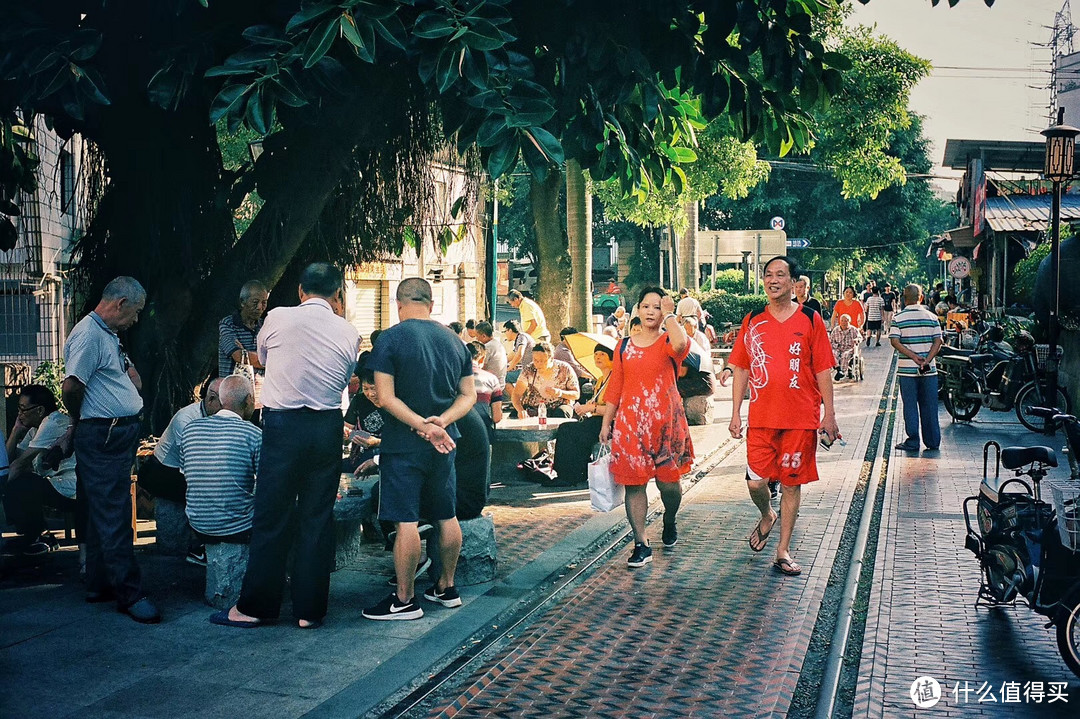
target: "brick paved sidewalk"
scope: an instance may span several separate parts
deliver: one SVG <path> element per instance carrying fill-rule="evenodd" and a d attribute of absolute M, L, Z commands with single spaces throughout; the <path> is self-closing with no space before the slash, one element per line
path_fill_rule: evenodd
<path fill-rule="evenodd" d="M 655 540 L 654 561 L 641 570 L 626 569 L 627 550 L 620 551 L 601 570 L 573 589 L 538 621 L 484 662 L 467 680 L 426 707 L 429 716 L 598 717 L 654 717 L 783 716 L 789 708 L 820 605 L 871 430 L 890 354 L 870 351 L 868 381 L 841 386 L 837 392 L 839 423 L 849 445 L 820 455 L 821 482 L 806 488 L 791 552 L 805 568 L 800 578 L 782 577 L 771 568 L 776 536 L 761 554 L 752 553 L 745 539 L 759 516 L 747 497 L 744 478 L 745 453 L 739 450 L 688 493 L 680 515 L 679 545 L 667 551 Z"/>
<path fill-rule="evenodd" d="M 424 619 L 413 622 L 372 622 L 360 618 L 360 609 L 381 599 L 389 590 L 383 579 L 392 569 L 391 555 L 378 543 L 367 544 L 359 558 L 331 576 L 330 612 L 323 628 L 313 632 L 300 631 L 289 622 L 253 630 L 232 630 L 208 624 L 210 609 L 201 601 L 205 571 L 179 559 L 154 554 L 145 531 L 153 525 L 142 521 L 140 558 L 145 585 L 163 610 L 164 622 L 156 626 L 137 625 L 107 605 L 85 605 L 73 544 L 37 563 L 14 568 L 0 580 L 0 717 L 64 717 L 200 717 L 294 717 L 316 710 L 327 716 L 358 716 L 361 705 L 374 705 L 456 649 L 506 608 L 527 595 L 556 568 L 563 566 L 621 518 L 616 514 L 598 515 L 590 511 L 587 489 L 547 488 L 511 480 L 493 489 L 488 510 L 494 515 L 500 555 L 497 582 L 461 589 L 466 606 L 452 611 L 426 603 Z M 697 427 L 692 432 L 703 454 L 717 445 L 716 427 Z M 281 617 L 290 617 L 287 602 Z"/>
<path fill-rule="evenodd" d="M 875 574 L 853 716 L 877 718 L 947 716 L 1077 717 L 1080 713 L 1080 681 L 1068 670 L 1057 651 L 1054 629 L 1043 629 L 1046 619 L 1022 605 L 1012 608 L 974 608 L 979 582 L 979 564 L 974 555 L 964 548 L 965 528 L 961 504 L 964 498 L 977 493 L 982 476 L 982 446 L 992 438 L 1004 446 L 1046 444 L 1059 451 L 1063 440 L 1030 433 L 1010 414 L 982 411 L 972 424 L 953 423 L 942 407 L 939 417 L 943 431 L 941 453 L 908 454 L 895 451 L 884 503 Z M 1069 682 L 1068 702 L 1001 704 L 1002 684 L 1007 681 Z M 947 691 L 944 699 L 933 709 L 916 710 L 909 695 L 912 682 L 920 676 L 935 677 Z M 999 703 L 979 702 L 977 691 L 984 682 L 993 687 Z M 952 688 L 965 683 L 974 691 L 967 702 L 957 700 Z M 1068 468 L 1060 468 L 1050 476 L 1067 476 Z M 902 437 L 902 419 L 898 415 L 898 432 Z"/>

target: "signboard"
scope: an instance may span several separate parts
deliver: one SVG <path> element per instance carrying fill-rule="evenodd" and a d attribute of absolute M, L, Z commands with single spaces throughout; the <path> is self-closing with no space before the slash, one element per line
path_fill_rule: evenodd
<path fill-rule="evenodd" d="M 970 262 L 968 258 L 961 256 L 956 256 L 948 263 L 948 271 L 951 277 L 958 279 L 962 279 L 969 276 L 971 268 Z"/>
<path fill-rule="evenodd" d="M 779 216 L 775 216 L 770 221 L 770 229 L 778 231 L 783 230 L 785 226 L 785 222 L 783 218 Z"/>
<path fill-rule="evenodd" d="M 810 241 L 806 238 L 789 238 L 786 242 L 786 247 L 792 249 L 805 249 L 810 247 Z"/>
<path fill-rule="evenodd" d="M 510 270 L 508 261 L 501 260 L 497 262 L 497 291 L 499 296 L 505 296 L 510 290 L 509 282 Z"/>
<path fill-rule="evenodd" d="M 785 231 L 767 230 L 740 230 L 716 231 L 698 230 L 698 261 L 700 265 L 713 264 L 715 252 L 715 262 L 722 264 L 742 263 L 744 259 L 744 252 L 756 256 L 760 253 L 760 257 L 764 259 L 785 254 L 787 237 Z"/>

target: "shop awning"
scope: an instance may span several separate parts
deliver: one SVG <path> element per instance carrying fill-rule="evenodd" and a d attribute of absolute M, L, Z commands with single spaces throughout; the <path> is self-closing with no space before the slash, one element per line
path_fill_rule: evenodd
<path fill-rule="evenodd" d="M 967 225 L 947 230 L 944 234 L 947 240 L 950 241 L 954 248 L 959 249 L 967 249 L 975 247 L 980 242 L 973 233 L 973 226 Z"/>
<path fill-rule="evenodd" d="M 1012 195 L 987 198 L 985 218 L 994 232 L 1041 232 L 1049 228 L 1052 197 L 1048 194 L 1034 196 L 1024 195 Z M 1080 194 L 1070 194 L 1062 195 L 1061 216 L 1062 222 L 1080 221 Z"/>

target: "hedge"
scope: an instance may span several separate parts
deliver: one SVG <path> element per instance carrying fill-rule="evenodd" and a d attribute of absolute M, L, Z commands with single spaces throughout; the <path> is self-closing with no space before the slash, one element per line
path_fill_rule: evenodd
<path fill-rule="evenodd" d="M 768 302 L 767 295 L 746 295 L 734 294 L 721 290 L 717 290 L 696 295 L 703 307 L 711 316 L 710 323 L 719 331 L 728 323 L 736 325 L 740 324 L 745 316 L 752 311 L 763 308 Z"/>

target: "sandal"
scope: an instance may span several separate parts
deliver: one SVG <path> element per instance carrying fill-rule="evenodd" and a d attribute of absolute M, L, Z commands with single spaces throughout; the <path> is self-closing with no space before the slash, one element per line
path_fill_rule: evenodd
<path fill-rule="evenodd" d="M 761 527 L 761 519 L 756 525 L 754 530 L 748 538 L 748 543 L 751 549 L 756 552 L 762 551 L 766 545 L 771 532 L 777 521 L 779 521 L 778 513 L 768 531 L 762 532 Z"/>
<path fill-rule="evenodd" d="M 788 576 L 797 576 L 802 574 L 802 567 L 790 559 L 785 558 L 775 559 L 773 565 L 775 569 Z"/>

